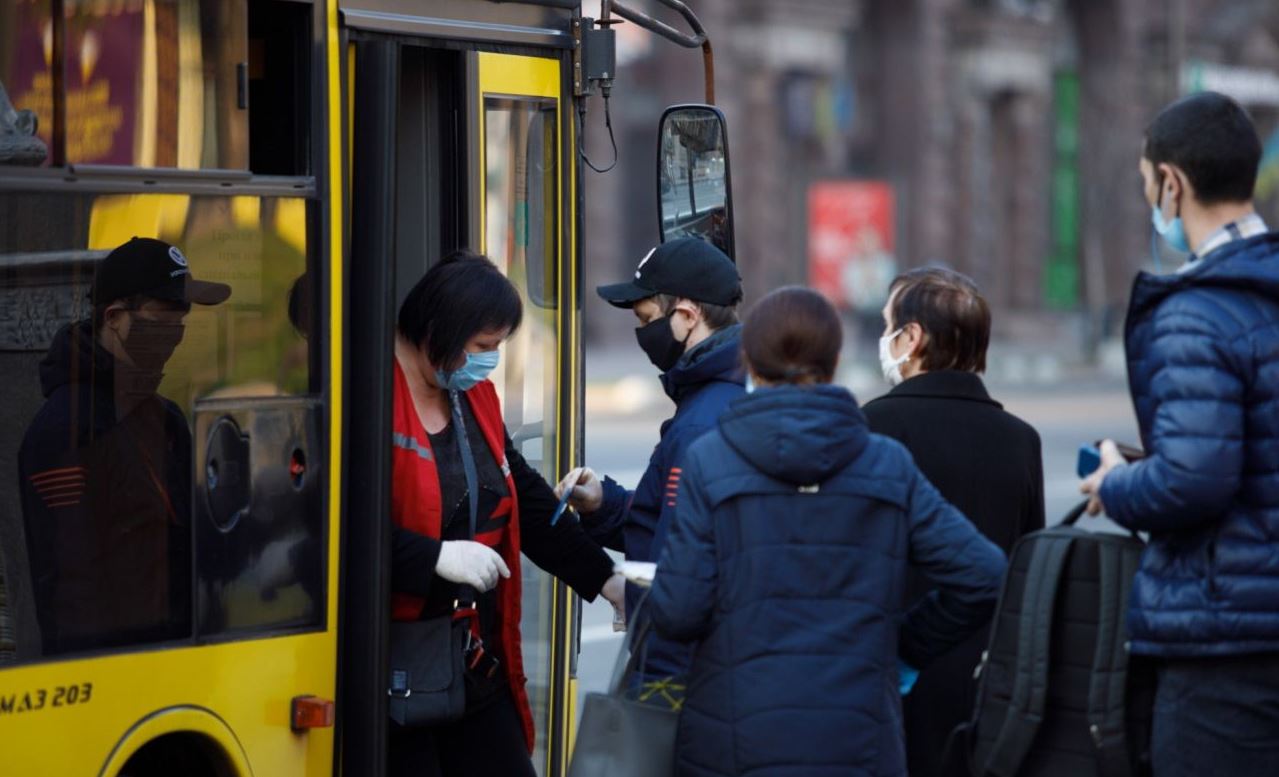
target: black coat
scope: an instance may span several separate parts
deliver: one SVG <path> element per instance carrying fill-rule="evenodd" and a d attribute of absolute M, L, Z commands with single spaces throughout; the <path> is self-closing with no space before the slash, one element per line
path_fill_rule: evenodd
<path fill-rule="evenodd" d="M 1022 534 L 1042 528 L 1045 523 L 1041 447 L 1038 432 L 991 399 L 978 375 L 966 372 L 942 371 L 915 376 L 863 407 L 872 431 L 898 439 L 912 454 L 921 472 L 934 484 L 943 497 L 957 507 L 987 537 L 1007 553 Z M 912 777 L 963 775 L 961 759 L 953 756 L 945 767 L 940 760 L 951 730 L 971 716 L 975 686 L 971 677 L 989 633 L 983 629 L 922 672 L 915 689 L 903 700 L 909 768 Z M 916 576 L 910 596 L 922 596 L 928 589 L 921 576 Z"/>

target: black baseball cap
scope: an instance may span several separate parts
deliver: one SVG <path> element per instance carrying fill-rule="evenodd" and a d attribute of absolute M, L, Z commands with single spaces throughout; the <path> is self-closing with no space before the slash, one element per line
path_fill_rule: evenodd
<path fill-rule="evenodd" d="M 177 247 L 157 239 L 134 237 L 110 252 L 97 267 L 90 295 L 92 303 L 95 307 L 135 295 L 189 304 L 216 305 L 229 298 L 232 289 L 227 284 L 197 280 L 191 275 L 186 258 Z"/>
<path fill-rule="evenodd" d="M 597 287 L 598 295 L 618 308 L 631 308 L 638 301 L 660 294 L 668 294 L 695 301 L 724 306 L 736 305 L 742 297 L 740 276 L 732 260 L 714 245 L 700 238 L 684 237 L 661 244 L 650 251 L 639 264 L 631 281 Z"/>

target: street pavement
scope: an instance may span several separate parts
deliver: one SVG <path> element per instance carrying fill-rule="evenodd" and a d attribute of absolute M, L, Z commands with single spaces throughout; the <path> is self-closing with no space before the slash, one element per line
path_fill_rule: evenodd
<path fill-rule="evenodd" d="M 1048 523 L 1056 523 L 1080 499 L 1075 468 L 1079 445 L 1107 437 L 1137 445 L 1136 424 L 1124 382 L 1116 377 L 1082 371 L 1053 374 L 1053 381 L 992 381 L 989 386 L 992 396 L 1039 431 L 1042 441 Z M 662 393 L 654 373 L 637 350 L 633 361 L 627 353 L 595 354 L 595 372 L 590 352 L 587 359 L 586 438 L 586 464 L 631 488 L 637 483 L 658 438 L 659 425 L 674 409 Z M 610 606 L 601 599 L 585 606 L 582 627 L 582 649 L 578 666 L 581 693 L 606 690 L 623 636 L 612 631 Z M 842 382 L 851 385 L 860 400 L 872 398 L 888 387 L 862 372 L 843 375 Z M 1115 525 L 1104 519 L 1084 524 L 1099 530 L 1118 531 Z"/>

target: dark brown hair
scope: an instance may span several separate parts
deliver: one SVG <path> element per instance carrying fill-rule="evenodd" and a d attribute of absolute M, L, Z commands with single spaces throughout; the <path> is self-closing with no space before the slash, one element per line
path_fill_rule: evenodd
<path fill-rule="evenodd" d="M 711 303 L 690 300 L 691 303 L 701 310 L 703 318 L 710 330 L 717 331 L 733 324 L 738 323 L 737 308 L 736 304 L 727 306 L 718 305 Z M 676 306 L 680 297 L 669 294 L 658 294 L 653 297 L 664 315 L 669 316 Z"/>
<path fill-rule="evenodd" d="M 890 284 L 890 329 L 895 330 L 912 323 L 918 324 L 925 334 L 920 349 L 921 366 L 925 371 L 954 370 L 981 373 L 986 369 L 986 354 L 990 338 L 991 318 L 988 304 L 970 278 L 954 271 L 936 267 L 915 269 L 899 276 Z"/>
<path fill-rule="evenodd" d="M 760 378 L 777 383 L 827 383 L 833 379 L 842 343 L 842 327 L 838 314 L 830 303 L 818 293 L 804 287 L 792 286 L 773 291 L 755 304 L 747 317 L 742 330 L 742 345 L 745 361 Z"/>

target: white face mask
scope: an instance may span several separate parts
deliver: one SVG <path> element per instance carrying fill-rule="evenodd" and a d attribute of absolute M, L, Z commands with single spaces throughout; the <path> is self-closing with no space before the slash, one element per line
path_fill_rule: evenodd
<path fill-rule="evenodd" d="M 751 373 L 748 371 L 745 377 L 745 382 L 744 386 L 746 394 L 752 394 L 756 389 Z"/>
<path fill-rule="evenodd" d="M 898 357 L 893 357 L 891 351 L 891 342 L 904 330 L 900 328 L 893 332 L 880 338 L 879 343 L 879 356 L 882 372 L 885 379 L 891 386 L 896 386 L 904 380 L 900 369 L 901 365 L 909 360 L 909 353 L 905 353 Z"/>

